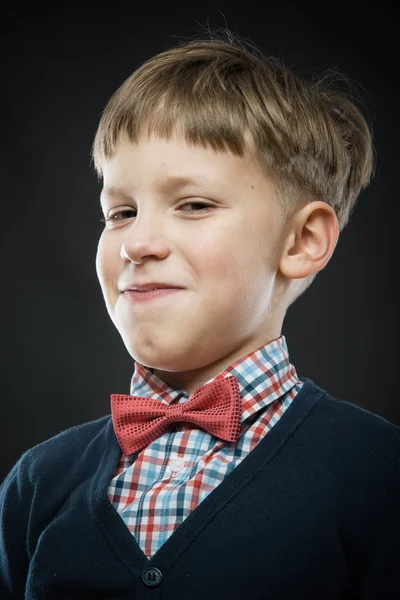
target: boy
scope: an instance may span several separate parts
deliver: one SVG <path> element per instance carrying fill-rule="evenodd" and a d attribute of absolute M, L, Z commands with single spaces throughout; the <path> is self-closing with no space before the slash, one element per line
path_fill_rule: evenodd
<path fill-rule="evenodd" d="M 129 394 L 111 394 L 111 415 L 71 428 L 25 452 L 0 487 L 0 598 L 188 599 L 386 599 L 399 597 L 400 473 L 400 428 L 354 404 L 333 398 L 310 379 L 299 380 L 281 330 L 286 311 L 329 261 L 361 190 L 368 184 L 373 168 L 372 138 L 364 117 L 345 95 L 330 89 L 325 79 L 307 84 L 277 62 L 233 39 L 186 43 L 146 61 L 116 92 L 105 109 L 93 145 L 94 164 L 103 181 L 101 204 L 105 223 L 96 258 L 96 268 L 107 309 L 135 364 Z"/>

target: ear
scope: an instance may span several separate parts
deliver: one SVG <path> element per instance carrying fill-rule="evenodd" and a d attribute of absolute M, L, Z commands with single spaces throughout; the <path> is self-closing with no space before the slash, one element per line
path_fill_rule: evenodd
<path fill-rule="evenodd" d="M 292 218 L 287 228 L 287 234 L 283 246 L 279 268 L 284 276 L 291 279 L 304 278 L 323 269 L 329 261 L 337 244 L 339 233 L 339 225 L 335 212 L 327 203 L 320 201 L 314 201 L 303 206 Z"/>

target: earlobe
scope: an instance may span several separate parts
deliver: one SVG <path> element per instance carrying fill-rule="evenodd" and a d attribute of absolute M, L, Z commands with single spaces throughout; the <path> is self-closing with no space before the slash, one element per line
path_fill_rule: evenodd
<path fill-rule="evenodd" d="M 280 264 L 280 270 L 284 276 L 290 279 L 305 278 L 323 269 L 329 261 L 335 249 L 339 235 L 339 225 L 335 212 L 326 202 L 316 201 L 307 204 L 293 217 L 283 249 Z"/>

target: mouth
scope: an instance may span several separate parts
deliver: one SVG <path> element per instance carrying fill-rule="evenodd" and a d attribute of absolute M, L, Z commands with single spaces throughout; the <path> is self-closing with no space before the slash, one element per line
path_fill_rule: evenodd
<path fill-rule="evenodd" d="M 134 283 L 126 285 L 122 290 L 123 292 L 127 291 L 142 292 L 152 291 L 158 289 L 181 289 L 181 286 L 176 286 L 173 284 L 162 282 L 150 282 L 146 283 Z"/>
<path fill-rule="evenodd" d="M 177 292 L 182 291 L 182 288 L 157 288 L 155 289 L 138 291 L 140 290 L 128 290 L 123 293 L 124 297 L 128 300 L 134 302 L 141 302 L 153 300 L 160 299 L 173 294 Z"/>

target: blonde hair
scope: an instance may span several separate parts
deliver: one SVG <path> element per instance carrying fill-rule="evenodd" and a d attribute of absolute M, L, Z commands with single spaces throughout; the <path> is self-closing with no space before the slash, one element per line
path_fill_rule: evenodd
<path fill-rule="evenodd" d="M 189 144 L 198 144 L 242 156 L 248 147 L 249 137 L 256 159 L 277 188 L 283 221 L 304 201 L 321 200 L 329 204 L 337 216 L 340 233 L 347 224 L 361 190 L 367 186 L 373 174 L 374 153 L 371 132 L 366 120 L 350 94 L 339 85 L 355 86 L 341 73 L 330 71 L 308 80 L 298 75 L 276 58 L 267 57 L 253 44 L 225 31 L 226 40 L 214 33 L 208 40 L 193 40 L 179 45 L 150 58 L 135 71 L 112 96 L 103 113 L 94 139 L 92 154 L 95 169 L 101 177 L 103 162 L 114 155 L 119 137 L 124 132 L 133 143 L 144 133 L 157 135 L 169 139 L 178 128 Z M 296 298 L 305 291 L 315 278 L 314 274 L 305 280 L 305 285 Z"/>

